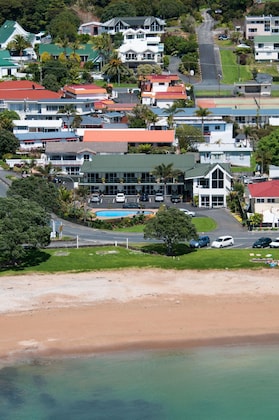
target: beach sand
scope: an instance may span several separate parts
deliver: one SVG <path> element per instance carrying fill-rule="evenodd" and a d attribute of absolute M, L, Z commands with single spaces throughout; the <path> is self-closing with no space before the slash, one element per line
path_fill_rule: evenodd
<path fill-rule="evenodd" d="M 219 271 L 135 269 L 131 270 L 35 275 L 0 276 L 0 358 L 5 361 L 46 356 L 60 356 L 70 354 L 82 354 L 130 349 L 172 348 L 227 343 L 270 341 L 279 342 L 279 270 L 267 268 L 255 270 Z"/>

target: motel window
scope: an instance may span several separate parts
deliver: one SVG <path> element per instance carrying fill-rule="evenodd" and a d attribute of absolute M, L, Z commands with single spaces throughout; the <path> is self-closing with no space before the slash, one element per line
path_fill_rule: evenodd
<path fill-rule="evenodd" d="M 224 188 L 224 174 L 218 167 L 212 174 L 212 188 Z"/>

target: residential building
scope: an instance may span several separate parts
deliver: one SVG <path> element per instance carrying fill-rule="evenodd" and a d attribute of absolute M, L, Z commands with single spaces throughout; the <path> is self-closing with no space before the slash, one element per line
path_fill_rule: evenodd
<path fill-rule="evenodd" d="M 78 30 L 78 34 L 89 34 L 87 35 L 93 36 L 100 35 L 101 31 L 102 33 L 102 28 L 103 24 L 100 22 L 96 21 L 92 21 L 90 22 L 84 23 L 80 25 Z"/>
<path fill-rule="evenodd" d="M 32 133 L 41 132 L 55 132 L 62 131 L 63 125 L 63 121 L 62 119 L 54 120 L 28 120 L 24 119 L 26 120 L 13 120 L 13 132 L 15 135 L 20 134 Z"/>
<path fill-rule="evenodd" d="M 244 30 L 245 38 L 250 40 L 254 40 L 255 36 L 267 36 L 272 35 L 279 34 L 279 17 L 270 15 L 268 16 L 263 15 L 261 16 L 245 16 L 245 26 Z"/>
<path fill-rule="evenodd" d="M 136 30 L 141 29 L 145 31 L 145 33 L 156 34 L 163 34 L 165 31 L 166 22 L 159 18 L 151 16 L 147 17 L 143 16 L 138 16 L 136 17 L 116 17 L 107 21 L 102 24 L 103 30 L 111 35 L 115 35 L 116 33 L 126 31 L 124 30 L 132 29 Z"/>
<path fill-rule="evenodd" d="M 16 62 L 13 61 L 8 50 L 0 50 L 0 79 L 12 77 L 12 76 L 16 77 L 17 75 L 18 70 L 19 66 Z"/>
<path fill-rule="evenodd" d="M 0 28 L 0 49 L 6 49 L 8 44 L 14 39 L 16 35 L 19 35 L 25 38 L 33 47 L 36 43 L 40 43 L 41 37 L 41 33 L 39 34 L 35 34 L 28 32 L 21 27 L 16 21 L 10 20 L 6 20 L 2 25 Z"/>
<path fill-rule="evenodd" d="M 177 75 L 168 75 L 165 74 L 161 75 L 150 75 L 141 77 L 140 81 L 141 97 L 141 101 L 143 105 L 154 106 L 161 108 L 165 108 L 172 105 L 176 100 L 186 100 L 187 98 L 186 86 L 181 81 Z"/>
<path fill-rule="evenodd" d="M 157 147 L 167 146 L 169 147 L 174 145 L 175 141 L 175 130 L 167 130 L 159 131 L 155 130 L 137 129 L 94 129 L 92 130 L 84 130 L 83 141 L 84 143 L 89 142 L 100 142 L 101 144 L 113 142 L 117 142 L 125 143 L 131 146 L 138 146 L 142 144 L 150 144 Z"/>
<path fill-rule="evenodd" d="M 134 68 L 141 64 L 155 64 L 162 65 L 163 59 L 164 44 L 160 42 L 161 40 L 160 36 L 158 36 L 141 29 L 133 30 L 135 29 L 128 29 L 123 31 L 123 35 L 124 39 L 122 45 L 119 47 L 118 52 L 119 57 L 123 63 L 124 63 L 130 68 Z"/>
<path fill-rule="evenodd" d="M 183 196 L 185 201 L 192 202 L 194 199 L 198 201 L 200 207 L 226 207 L 226 198 L 231 188 L 231 181 L 230 166 L 226 164 L 200 164 L 196 163 L 196 155 L 190 153 L 186 155 L 145 155 L 141 154 L 113 155 L 97 155 L 93 156 L 91 161 L 84 162 L 81 168 L 81 172 L 83 176 L 80 180 L 80 185 L 84 186 L 89 188 L 91 192 L 96 191 L 102 192 L 103 194 L 114 195 L 118 192 L 123 192 L 127 195 L 134 195 L 144 192 L 150 195 L 154 195 L 158 192 L 166 192 L 168 196 L 175 193 Z M 173 168 L 181 171 L 181 175 L 174 179 L 169 180 L 165 183 L 160 179 L 153 175 L 154 168 L 161 164 L 172 164 Z"/>
<path fill-rule="evenodd" d="M 25 151 L 44 150 L 47 143 L 52 142 L 80 142 L 79 136 L 75 133 L 71 131 L 59 131 L 55 132 L 31 132 L 19 134 L 16 134 L 20 144 L 20 151 Z"/>
<path fill-rule="evenodd" d="M 109 99 L 110 96 L 105 88 L 103 88 L 94 84 L 76 84 L 74 85 L 67 85 L 63 87 L 63 94 L 64 98 L 80 99 L 82 100 L 86 99 L 95 102 L 101 101 Z"/>
<path fill-rule="evenodd" d="M 199 144 L 197 148 L 199 152 L 200 158 L 200 163 L 228 163 L 234 166 L 246 167 L 250 167 L 251 161 L 251 156 L 253 149 L 250 147 L 243 146 L 238 143 L 203 143 Z"/>
<path fill-rule="evenodd" d="M 258 213 L 263 215 L 263 224 L 269 224 L 273 226 L 279 226 L 279 180 L 271 180 L 269 181 L 261 182 L 253 184 L 248 184 L 248 192 L 247 203 L 248 213 Z"/>
<path fill-rule="evenodd" d="M 254 40 L 255 60 L 258 61 L 268 61 L 270 62 L 279 60 L 279 33 L 278 35 L 260 36 L 255 36 Z"/>
<path fill-rule="evenodd" d="M 81 63 L 87 63 L 85 62 L 90 61 L 94 64 L 95 70 L 100 70 L 100 66 L 101 60 L 99 53 L 92 48 L 92 44 L 86 44 L 82 45 L 74 51 L 72 48 L 68 47 L 64 48 L 52 43 L 46 44 L 41 43 L 39 46 L 39 58 L 45 53 L 49 54 L 53 59 L 58 59 L 61 54 L 64 54 L 68 58 L 74 53 L 78 55 L 81 59 Z"/>

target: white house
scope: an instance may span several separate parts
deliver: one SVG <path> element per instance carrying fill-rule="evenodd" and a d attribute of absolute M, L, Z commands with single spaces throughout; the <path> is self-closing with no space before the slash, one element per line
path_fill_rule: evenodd
<path fill-rule="evenodd" d="M 278 35 L 260 36 L 255 36 L 254 40 L 255 60 L 258 61 L 278 61 L 279 59 L 279 33 Z"/>
<path fill-rule="evenodd" d="M 163 56 L 164 46 L 159 36 L 152 34 L 148 32 L 143 29 L 128 29 L 123 32 L 124 39 L 122 44 L 118 50 L 119 57 L 121 61 L 130 67 L 135 67 L 140 64 L 161 64 Z"/>
<path fill-rule="evenodd" d="M 268 15 L 268 16 L 263 15 L 261 16 L 245 16 L 245 28 L 244 30 L 246 39 L 253 40 L 257 36 L 266 36 L 270 35 L 279 34 L 279 17 L 277 16 Z"/>

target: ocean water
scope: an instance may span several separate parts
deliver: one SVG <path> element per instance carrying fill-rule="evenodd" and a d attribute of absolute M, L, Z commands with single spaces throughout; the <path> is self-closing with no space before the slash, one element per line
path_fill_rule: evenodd
<path fill-rule="evenodd" d="M 203 348 L 169 351 L 152 351 L 108 354 L 78 358 L 67 358 L 59 360 L 40 359 L 11 366 L 3 366 L 0 371 L 0 420 L 7 420 L 185 420 L 279 420 L 279 345 L 264 346 L 244 345 L 231 347 Z"/>

